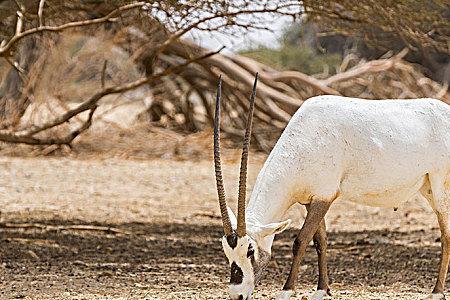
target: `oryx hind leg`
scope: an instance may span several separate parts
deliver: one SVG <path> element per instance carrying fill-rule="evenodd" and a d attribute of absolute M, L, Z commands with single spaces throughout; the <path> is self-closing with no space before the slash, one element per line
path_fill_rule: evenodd
<path fill-rule="evenodd" d="M 446 187 L 450 179 L 448 176 L 440 174 L 441 175 L 428 174 L 427 179 L 420 191 L 423 196 L 428 200 L 437 217 L 441 233 L 441 254 L 438 277 L 434 288 L 431 295 L 426 299 L 445 299 L 444 294 L 444 290 L 450 258 L 450 211 L 449 213 L 450 205 L 449 201 L 450 199 L 450 191 Z"/>
<path fill-rule="evenodd" d="M 319 227 L 313 238 L 314 244 L 318 257 L 319 276 L 317 290 L 323 290 L 326 294 L 331 295 L 329 285 L 329 281 L 327 263 L 327 235 L 326 230 L 325 219 L 323 219 L 319 226 Z"/>

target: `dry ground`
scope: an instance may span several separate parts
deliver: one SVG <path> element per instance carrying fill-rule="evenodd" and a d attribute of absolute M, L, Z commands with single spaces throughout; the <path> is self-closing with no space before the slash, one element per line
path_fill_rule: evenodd
<path fill-rule="evenodd" d="M 226 284 L 229 271 L 222 253 L 219 241 L 221 230 L 217 207 L 212 165 L 208 157 L 194 161 L 179 161 L 171 159 L 130 160 L 117 158 L 40 158 L 0 157 L 0 206 L 2 227 L 0 227 L 0 299 L 226 299 Z M 440 249 L 436 224 L 433 214 L 425 203 L 414 201 L 401 207 L 397 211 L 359 206 L 348 203 L 335 203 L 327 217 L 329 233 L 329 266 L 334 299 L 422 299 L 432 287 L 437 270 Z M 290 262 L 290 249 L 295 230 L 293 229 L 276 238 L 273 249 L 273 260 L 255 295 L 255 299 L 272 299 L 286 278 Z M 299 295 L 313 290 L 317 278 L 316 255 L 311 246 L 303 263 L 303 271 L 299 280 Z M 238 168 L 235 153 L 229 152 L 226 160 L 225 175 L 229 196 L 236 191 Z M 73 224 L 94 226 L 110 226 L 122 232 L 64 229 Z M 63 226 L 22 229 L 4 228 L 7 222 L 20 223 L 34 223 Z M 264 157 L 260 155 L 251 161 L 249 183 L 253 183 Z M 303 219 L 304 211 L 299 206 L 290 212 L 291 217 L 297 218 L 296 227 Z"/>

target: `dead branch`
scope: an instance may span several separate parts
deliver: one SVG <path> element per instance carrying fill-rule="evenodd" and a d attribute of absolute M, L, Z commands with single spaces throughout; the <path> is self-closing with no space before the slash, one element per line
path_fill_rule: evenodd
<path fill-rule="evenodd" d="M 43 11 L 45 3 L 45 0 L 40 0 L 39 4 L 38 13 L 39 27 L 43 27 L 44 25 L 43 15 Z"/>
<path fill-rule="evenodd" d="M 328 82 L 324 82 L 315 78 L 299 72 L 293 71 L 282 71 L 284 72 L 279 72 L 275 74 L 267 74 L 266 80 L 280 81 L 286 83 L 292 80 L 300 82 L 301 84 L 310 86 L 315 89 L 324 94 L 336 95 L 340 95 L 340 93 L 334 89 L 329 87 L 330 84 Z"/>
<path fill-rule="evenodd" d="M 348 71 L 343 73 L 339 73 L 323 81 L 323 85 L 329 86 L 338 82 L 351 79 L 352 78 L 360 77 L 367 73 L 376 73 L 386 71 L 393 67 L 396 63 L 400 61 L 408 52 L 407 50 L 404 50 L 394 57 L 390 59 L 382 59 L 369 62 L 359 67 L 354 68 Z"/>
<path fill-rule="evenodd" d="M 95 231 L 104 232 L 110 234 L 116 234 L 131 235 L 132 233 L 128 231 L 112 227 L 105 226 L 85 225 L 53 225 L 37 223 L 0 223 L 0 228 L 9 229 L 37 229 L 45 231 Z"/>
<path fill-rule="evenodd" d="M 94 19 L 71 22 L 62 25 L 56 26 L 50 26 L 38 25 L 40 26 L 21 32 L 23 21 L 22 22 L 23 16 L 21 12 L 18 12 L 18 19 L 16 27 L 16 31 L 13 37 L 8 40 L 3 46 L 0 46 L 0 56 L 9 56 L 9 51 L 13 46 L 15 44 L 24 38 L 31 35 L 41 32 L 57 32 L 65 30 L 71 28 L 80 27 L 103 23 L 108 22 L 114 22 L 113 18 L 117 17 L 122 13 L 129 10 L 141 7 L 147 3 L 145 2 L 138 2 L 125 5 L 120 7 L 112 11 L 104 17 Z M 41 10 L 41 6 L 39 9 Z M 43 10 L 43 3 L 42 8 Z"/>

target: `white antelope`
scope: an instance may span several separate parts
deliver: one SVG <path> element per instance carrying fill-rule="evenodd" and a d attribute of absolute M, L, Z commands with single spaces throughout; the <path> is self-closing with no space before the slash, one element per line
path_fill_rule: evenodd
<path fill-rule="evenodd" d="M 258 176 L 246 210 L 245 197 L 247 164 L 257 79 L 256 75 L 248 116 L 241 163 L 237 219 L 226 204 L 221 168 L 219 147 L 221 82 L 217 92 L 214 138 L 214 158 L 217 187 L 224 232 L 222 243 L 225 254 L 231 267 L 229 294 L 232 299 L 250 299 L 252 293 L 270 259 L 274 236 L 287 228 L 291 221 L 282 219 L 286 211 L 296 202 L 305 205 L 308 213 L 293 246 L 293 260 L 290 272 L 279 299 L 287 299 L 293 296 L 302 258 L 309 243 L 313 239 L 318 255 L 319 267 L 318 294 L 329 293 L 326 253 L 327 241 L 324 217 L 333 201 L 347 200 L 372 206 L 397 208 L 402 202 L 420 194 L 426 198 L 437 216 L 441 232 L 442 253 L 436 285 L 427 299 L 444 299 L 444 287 L 450 256 L 449 206 L 450 194 L 450 107 L 439 100 L 429 99 L 375 101 L 333 96 L 319 96 L 307 100 L 292 118 L 270 154 Z"/>

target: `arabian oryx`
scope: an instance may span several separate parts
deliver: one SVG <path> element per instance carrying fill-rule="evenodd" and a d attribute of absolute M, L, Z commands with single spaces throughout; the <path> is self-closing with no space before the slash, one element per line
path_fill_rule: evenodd
<path fill-rule="evenodd" d="M 329 293 L 326 255 L 327 241 L 324 217 L 333 202 L 343 200 L 374 206 L 396 208 L 403 202 L 419 194 L 427 199 L 437 217 L 441 232 L 442 253 L 436 285 L 427 299 L 444 299 L 444 287 L 450 256 L 449 206 L 450 194 L 450 107 L 436 99 L 394 100 L 375 101 L 333 96 L 319 96 L 307 100 L 293 116 L 266 161 L 258 176 L 247 207 L 245 201 L 247 164 L 256 89 L 256 76 L 250 103 L 244 141 L 240 172 L 237 219 L 226 204 L 221 168 L 219 147 L 221 85 L 220 81 L 217 93 L 214 134 L 214 158 L 217 187 L 224 232 L 222 240 L 223 249 L 231 267 L 231 277 L 229 288 L 231 299 L 250 299 L 252 292 L 269 260 L 274 236 L 287 228 L 291 221 L 282 219 L 286 211 L 295 203 L 305 204 L 308 214 L 293 244 L 293 260 L 289 275 L 279 299 L 288 299 L 294 294 L 299 268 L 307 246 L 313 240 L 317 251 L 319 266 L 318 294 Z"/>

